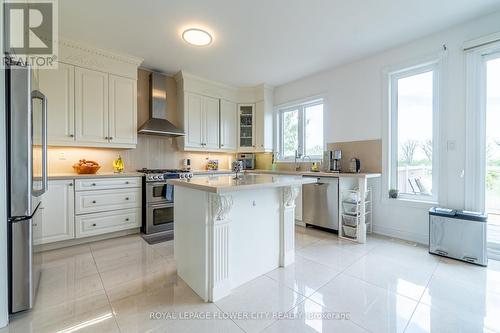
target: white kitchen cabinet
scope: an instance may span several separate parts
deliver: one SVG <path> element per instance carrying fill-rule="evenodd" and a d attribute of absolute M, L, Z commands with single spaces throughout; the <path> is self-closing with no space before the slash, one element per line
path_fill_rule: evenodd
<path fill-rule="evenodd" d="M 203 113 L 203 96 L 195 94 L 188 93 L 186 96 L 185 120 L 186 120 L 185 128 L 186 132 L 185 140 L 185 146 L 191 148 L 202 148 L 203 140 L 203 129 L 202 125 L 203 121 L 202 117 Z"/>
<path fill-rule="evenodd" d="M 255 140 L 255 104 L 238 104 L 238 151 L 243 152 L 254 152 L 256 143 Z"/>
<path fill-rule="evenodd" d="M 110 143 L 115 144 L 137 144 L 137 85 L 136 80 L 113 75 L 109 75 L 109 133 L 108 138 Z"/>
<path fill-rule="evenodd" d="M 270 105 L 264 101 L 260 101 L 256 103 L 255 118 L 255 152 L 272 152 L 273 146 L 273 118 L 272 105 Z"/>
<path fill-rule="evenodd" d="M 39 89 L 47 96 L 48 102 L 48 141 L 50 145 L 75 143 L 75 121 L 74 78 L 75 66 L 62 63 L 58 63 L 58 69 L 43 69 L 39 70 Z"/>
<path fill-rule="evenodd" d="M 33 228 L 38 228 L 38 232 L 34 232 L 34 235 L 38 235 L 34 239 L 34 244 L 43 244 L 72 239 L 75 237 L 74 221 L 74 191 L 73 180 L 50 180 L 48 186 L 48 191 L 43 195 L 41 207 L 42 213 L 41 221 L 37 221 Z"/>
<path fill-rule="evenodd" d="M 117 211 L 103 212 L 91 214 L 78 215 L 76 218 L 76 237 L 80 238 L 99 235 L 107 233 L 141 227 L 141 208 L 134 208 L 132 209 L 124 209 Z"/>
<path fill-rule="evenodd" d="M 237 150 L 237 115 L 238 115 L 236 103 L 221 99 L 220 104 L 220 147 L 222 150 L 235 151 Z"/>
<path fill-rule="evenodd" d="M 203 97 L 203 108 L 204 136 L 204 148 L 211 150 L 215 150 L 219 149 L 219 99 L 208 97 Z"/>
<path fill-rule="evenodd" d="M 140 208 L 142 204 L 141 188 L 127 188 L 125 189 L 102 190 L 92 191 L 77 191 L 75 197 L 75 211 L 77 215 L 82 214 L 125 209 L 128 208 Z"/>
<path fill-rule="evenodd" d="M 192 93 L 186 93 L 185 124 L 186 133 L 185 144 L 185 148 L 192 148 L 198 150 L 215 150 L 219 149 L 219 100 L 217 99 Z"/>
<path fill-rule="evenodd" d="M 76 138 L 79 143 L 94 144 L 105 144 L 109 143 L 109 136 L 108 119 L 109 115 L 108 96 L 108 74 L 102 72 L 76 67 L 75 70 L 75 104 L 76 126 Z"/>

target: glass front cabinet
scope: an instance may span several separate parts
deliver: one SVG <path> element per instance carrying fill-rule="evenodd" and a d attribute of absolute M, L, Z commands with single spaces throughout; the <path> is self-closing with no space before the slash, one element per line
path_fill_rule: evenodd
<path fill-rule="evenodd" d="M 255 135 L 256 131 L 255 120 L 255 104 L 238 104 L 238 123 L 239 121 L 238 130 L 238 150 L 243 152 L 248 151 L 254 151 L 255 147 Z"/>

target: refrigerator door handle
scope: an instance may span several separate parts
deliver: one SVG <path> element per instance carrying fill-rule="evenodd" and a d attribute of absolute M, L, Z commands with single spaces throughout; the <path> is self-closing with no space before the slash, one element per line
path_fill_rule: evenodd
<path fill-rule="evenodd" d="M 32 99 L 40 99 L 42 102 L 42 189 L 34 192 L 33 195 L 37 197 L 43 195 L 47 191 L 48 187 L 48 181 L 47 158 L 48 144 L 47 121 L 48 117 L 47 112 L 47 97 L 41 92 L 37 90 L 33 90 L 31 96 Z"/>

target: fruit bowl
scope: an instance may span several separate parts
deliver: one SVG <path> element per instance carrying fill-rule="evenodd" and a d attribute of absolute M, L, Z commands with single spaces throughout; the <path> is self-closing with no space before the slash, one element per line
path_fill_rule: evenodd
<path fill-rule="evenodd" d="M 95 174 L 101 167 L 100 165 L 95 162 L 92 161 L 80 160 L 79 163 L 74 164 L 73 167 L 75 171 L 79 174 Z"/>

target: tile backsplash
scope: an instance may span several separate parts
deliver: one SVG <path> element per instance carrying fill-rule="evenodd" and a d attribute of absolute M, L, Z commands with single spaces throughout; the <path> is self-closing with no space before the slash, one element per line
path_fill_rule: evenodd
<path fill-rule="evenodd" d="M 101 166 L 100 172 L 113 172 L 112 161 L 120 155 L 125 163 L 125 171 L 133 171 L 143 168 L 181 168 L 183 158 L 191 158 L 191 166 L 193 170 L 205 170 L 208 159 L 215 159 L 219 160 L 219 169 L 229 169 L 232 161 L 235 157 L 235 154 L 219 153 L 197 153 L 186 152 L 178 150 L 176 139 L 172 138 L 139 135 L 138 138 L 137 148 L 133 149 L 83 148 L 85 147 L 49 147 L 48 156 L 48 166 L 49 174 L 64 173 L 68 173 L 73 172 L 72 165 L 76 163 L 81 159 L 93 160 L 99 163 Z"/>

